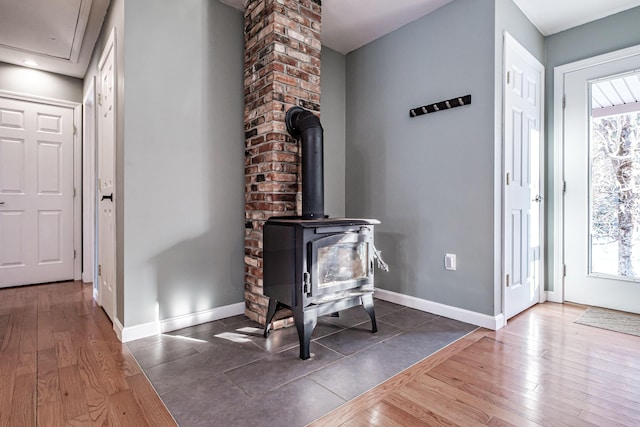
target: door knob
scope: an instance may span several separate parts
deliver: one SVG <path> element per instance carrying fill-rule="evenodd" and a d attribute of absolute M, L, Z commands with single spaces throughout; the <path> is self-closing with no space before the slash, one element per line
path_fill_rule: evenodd
<path fill-rule="evenodd" d="M 113 202 L 113 193 L 112 193 L 108 195 L 103 195 L 101 199 L 102 202 L 104 200 L 107 199 Z"/>
<path fill-rule="evenodd" d="M 0 201 L 0 205 L 4 205 L 6 203 L 4 201 Z"/>
<path fill-rule="evenodd" d="M 532 200 L 535 202 L 541 202 L 543 201 L 543 197 L 539 195 L 538 195 Z"/>

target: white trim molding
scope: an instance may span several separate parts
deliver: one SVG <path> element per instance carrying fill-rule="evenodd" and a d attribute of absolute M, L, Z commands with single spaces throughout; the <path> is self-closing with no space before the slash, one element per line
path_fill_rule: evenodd
<path fill-rule="evenodd" d="M 74 132 L 73 136 L 74 144 L 74 177 L 73 181 L 74 185 L 74 239 L 74 280 L 82 280 L 82 185 L 82 132 L 83 127 L 82 114 L 82 104 L 78 104 L 74 109 Z"/>
<path fill-rule="evenodd" d="M 192 326 L 217 320 L 237 315 L 243 314 L 245 309 L 245 302 L 238 303 L 229 305 L 189 314 L 171 318 L 160 321 L 160 329 L 162 333 L 168 332 Z"/>
<path fill-rule="evenodd" d="M 127 327 L 123 327 L 116 317 L 114 323 L 114 330 L 121 342 L 127 342 L 168 332 L 237 315 L 243 314 L 245 309 L 245 302 L 233 304 L 214 308 L 202 311 L 174 317 L 158 321 L 141 324 Z"/>
<path fill-rule="evenodd" d="M 497 330 L 505 326 L 506 322 L 503 313 L 492 316 L 463 309 L 415 297 L 377 288 L 375 292 L 374 296 L 379 299 L 441 316 L 493 330 Z"/>
<path fill-rule="evenodd" d="M 124 342 L 123 337 L 123 330 L 124 328 L 117 317 L 113 320 L 113 329 L 119 341 Z"/>
<path fill-rule="evenodd" d="M 563 303 L 564 299 L 562 293 L 559 291 L 546 291 L 546 301 L 556 303 Z"/>
<path fill-rule="evenodd" d="M 78 102 L 62 100 L 51 98 L 28 94 L 10 91 L 0 90 L 0 96 L 8 98 L 12 98 L 18 100 L 50 105 L 70 108 L 74 109 L 82 104 Z"/>

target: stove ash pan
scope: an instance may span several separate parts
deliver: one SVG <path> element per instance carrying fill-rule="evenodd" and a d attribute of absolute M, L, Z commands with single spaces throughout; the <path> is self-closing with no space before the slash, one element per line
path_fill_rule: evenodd
<path fill-rule="evenodd" d="M 263 279 L 264 295 L 270 297 L 264 334 L 267 338 L 271 322 L 278 309 L 287 308 L 292 311 L 300 342 L 300 359 L 308 359 L 311 335 L 316 325 L 318 316 L 335 313 L 354 306 L 362 305 L 369 315 L 372 323 L 372 332 L 377 332 L 373 300 L 374 284 L 374 259 L 378 260 L 374 246 L 374 226 L 380 221 L 367 219 L 322 219 L 306 220 L 299 217 L 270 218 L 264 226 L 263 235 L 264 240 L 263 253 L 264 262 Z"/>

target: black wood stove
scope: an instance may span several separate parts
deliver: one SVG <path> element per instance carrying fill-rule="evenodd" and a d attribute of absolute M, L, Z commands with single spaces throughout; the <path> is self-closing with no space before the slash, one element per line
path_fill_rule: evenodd
<path fill-rule="evenodd" d="M 265 339 L 269 332 L 271 323 L 278 309 L 286 308 L 292 311 L 299 338 L 301 359 L 308 359 L 311 336 L 319 316 L 335 313 L 361 304 L 371 318 L 372 332 L 377 332 L 373 298 L 374 286 L 374 259 L 380 268 L 387 269 L 374 246 L 374 226 L 380 221 L 369 219 L 326 218 L 324 214 L 322 136 L 322 129 L 319 119 L 310 112 L 299 107 L 293 107 L 287 112 L 286 119 L 287 129 L 292 136 L 302 142 L 302 159 L 303 215 L 299 217 L 272 217 L 265 224 L 263 231 L 263 285 L 264 295 L 270 297 L 264 332 Z"/>

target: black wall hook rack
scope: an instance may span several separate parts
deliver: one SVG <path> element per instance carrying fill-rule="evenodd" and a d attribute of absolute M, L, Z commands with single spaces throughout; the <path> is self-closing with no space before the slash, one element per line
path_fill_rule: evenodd
<path fill-rule="evenodd" d="M 465 105 L 471 104 L 471 94 L 463 96 L 454 98 L 444 101 L 415 108 L 410 109 L 410 117 L 415 117 L 426 114 L 449 109 Z"/>

